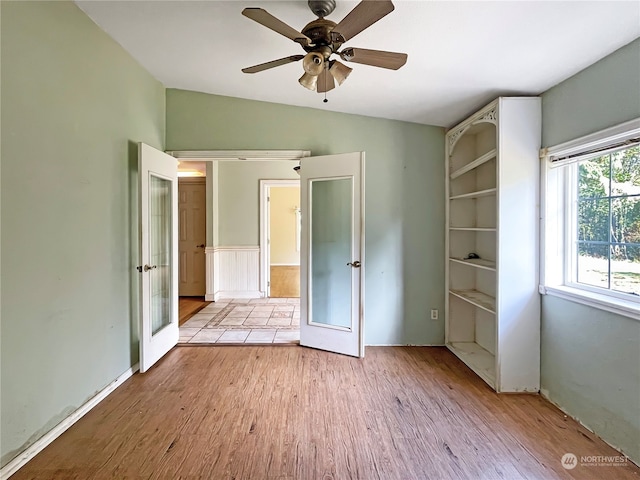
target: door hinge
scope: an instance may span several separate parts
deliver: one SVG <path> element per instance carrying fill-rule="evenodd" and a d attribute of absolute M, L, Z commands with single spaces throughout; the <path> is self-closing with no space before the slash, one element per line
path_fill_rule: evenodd
<path fill-rule="evenodd" d="M 267 284 L 267 286 L 270 286 L 270 281 L 268 281 Z"/>

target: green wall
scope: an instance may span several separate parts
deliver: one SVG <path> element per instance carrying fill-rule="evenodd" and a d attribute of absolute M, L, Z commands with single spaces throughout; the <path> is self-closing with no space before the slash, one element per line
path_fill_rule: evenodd
<path fill-rule="evenodd" d="M 313 155 L 366 151 L 366 216 L 365 337 L 367 344 L 442 344 L 444 340 L 443 320 L 429 321 L 429 309 L 436 308 L 442 312 L 444 307 L 444 130 L 438 127 L 295 107 L 172 89 L 167 89 L 167 150 L 201 149 L 205 150 L 280 149 L 310 150 Z M 255 234 L 253 230 L 241 244 L 255 244 Z M 227 241 L 242 242 L 245 238 L 235 237 Z M 220 206 L 227 200 L 218 198 Z M 321 97 L 316 94 L 320 106 Z M 220 237 L 219 245 L 225 244 Z"/>
<path fill-rule="evenodd" d="M 259 246 L 259 179 L 291 179 L 298 180 L 299 176 L 293 169 L 296 163 L 289 161 L 220 161 L 218 168 L 217 184 L 218 190 L 218 246 Z"/>
<path fill-rule="evenodd" d="M 611 444 L 622 449 L 630 458 L 640 463 L 640 322 L 631 319 L 550 296 L 542 296 L 541 365 L 541 386 L 544 394 Z M 542 95 L 543 115 L 543 146 L 552 146 L 629 120 L 640 116 L 640 38 L 546 92 Z M 599 455 L 595 452 L 573 452 L 585 455 Z"/>
<path fill-rule="evenodd" d="M 1 209 L 1 460 L 2 466 L 137 362 L 137 287 L 133 269 L 137 253 L 136 211 L 136 142 L 142 141 L 161 149 L 164 145 L 165 100 L 164 88 L 71 2 L 1 2 L 1 144 L 2 148 Z"/>
<path fill-rule="evenodd" d="M 561 143 L 640 117 L 640 38 L 632 42 L 542 94 L 542 144 L 547 147 Z"/>

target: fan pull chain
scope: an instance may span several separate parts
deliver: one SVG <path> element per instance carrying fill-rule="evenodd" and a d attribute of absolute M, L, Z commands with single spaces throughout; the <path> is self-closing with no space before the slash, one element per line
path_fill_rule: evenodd
<path fill-rule="evenodd" d="M 324 98 L 323 103 L 328 103 L 327 95 L 327 91 L 325 87 Z M 323 72 L 325 76 L 325 85 L 327 85 L 327 68 L 325 68 Z"/>

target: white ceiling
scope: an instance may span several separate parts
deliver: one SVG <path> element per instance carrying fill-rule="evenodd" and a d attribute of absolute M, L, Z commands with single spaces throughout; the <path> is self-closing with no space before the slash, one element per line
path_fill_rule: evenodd
<path fill-rule="evenodd" d="M 472 1 L 418 1 L 394 0 L 396 10 L 345 44 L 349 46 L 409 53 L 407 65 L 396 71 L 356 64 L 345 83 L 328 93 L 329 102 L 324 104 L 322 95 L 303 88 L 297 81 L 302 73 L 302 63 L 293 63 L 256 74 L 243 74 L 241 68 L 304 52 L 298 44 L 240 15 L 244 7 L 261 7 L 299 31 L 314 18 L 305 1 L 181 1 L 76 1 L 80 8 L 168 88 L 178 88 L 222 95 L 442 126 L 451 126 L 498 95 L 539 94 L 640 36 L 640 1 Z M 338 6 L 329 18 L 338 23 L 358 2 L 337 0 Z"/>

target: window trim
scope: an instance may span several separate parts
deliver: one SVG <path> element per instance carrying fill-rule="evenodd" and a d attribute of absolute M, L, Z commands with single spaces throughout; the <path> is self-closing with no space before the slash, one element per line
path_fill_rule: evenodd
<path fill-rule="evenodd" d="M 613 313 L 640 321 L 640 310 L 637 305 L 627 300 L 623 300 L 612 296 L 572 287 L 563 285 L 551 286 L 540 285 L 539 292 L 543 295 L 548 295 L 557 297 L 595 308 Z"/>
<path fill-rule="evenodd" d="M 540 294 L 551 295 L 634 319 L 640 320 L 640 299 L 624 293 L 575 283 L 571 268 L 575 263 L 566 247 L 568 241 L 572 238 L 570 220 L 576 216 L 574 203 L 568 200 L 568 196 L 575 187 L 570 183 L 572 175 L 569 168 L 563 168 L 584 159 L 585 155 L 595 157 L 622 146 L 635 144 L 640 136 L 640 117 L 625 123 L 551 147 L 540 149 L 541 165 L 540 256 Z"/>
<path fill-rule="evenodd" d="M 640 136 L 640 117 L 624 123 L 550 147 L 542 148 L 540 152 L 540 158 L 552 164 L 552 168 L 554 168 L 577 162 L 579 156 L 593 152 L 594 157 L 604 154 L 606 150 L 618 148 L 627 142 L 636 139 Z"/>

